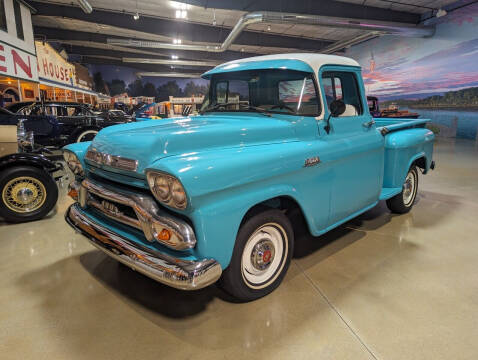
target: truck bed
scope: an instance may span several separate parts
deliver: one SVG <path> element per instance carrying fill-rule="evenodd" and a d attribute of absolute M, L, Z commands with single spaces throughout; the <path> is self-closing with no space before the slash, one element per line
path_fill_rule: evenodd
<path fill-rule="evenodd" d="M 427 123 L 431 121 L 430 119 L 403 119 L 381 118 L 375 118 L 375 123 L 378 130 L 384 135 L 394 131 L 405 129 L 414 128 L 424 128 Z"/>

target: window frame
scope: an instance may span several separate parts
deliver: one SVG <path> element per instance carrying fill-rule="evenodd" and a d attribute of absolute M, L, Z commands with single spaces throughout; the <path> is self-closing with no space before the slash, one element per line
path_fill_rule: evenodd
<path fill-rule="evenodd" d="M 347 69 L 343 68 L 331 67 L 327 67 L 319 69 L 318 80 L 320 83 L 321 89 L 323 93 L 323 100 L 324 104 L 327 109 L 327 112 L 330 112 L 326 97 L 325 96 L 326 92 L 323 86 L 323 81 L 322 81 L 324 74 L 332 74 L 331 81 L 333 88 L 334 98 L 336 97 L 335 82 L 336 74 L 349 74 L 353 77 L 355 84 L 356 92 L 359 98 L 358 104 L 360 105 L 360 108 L 356 115 L 348 116 L 339 116 L 342 117 L 347 117 L 362 116 L 366 113 L 364 105 L 364 94 L 362 93 L 359 81 L 357 74 L 356 68 Z M 340 80 L 342 87 L 342 101 L 344 92 L 343 89 L 343 84 L 342 80 Z"/>

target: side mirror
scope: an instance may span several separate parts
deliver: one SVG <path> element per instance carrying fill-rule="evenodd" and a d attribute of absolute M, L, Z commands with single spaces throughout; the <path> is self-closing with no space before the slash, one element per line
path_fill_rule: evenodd
<path fill-rule="evenodd" d="M 330 118 L 333 117 L 337 117 L 341 115 L 345 112 L 346 108 L 346 107 L 345 103 L 341 100 L 335 100 L 330 103 L 329 108 L 330 113 L 326 121 L 326 124 L 324 128 L 328 135 L 330 132 Z"/>
<path fill-rule="evenodd" d="M 341 115 L 345 112 L 346 108 L 346 107 L 345 103 L 341 100 L 335 100 L 329 105 L 329 109 L 332 117 L 337 117 Z"/>

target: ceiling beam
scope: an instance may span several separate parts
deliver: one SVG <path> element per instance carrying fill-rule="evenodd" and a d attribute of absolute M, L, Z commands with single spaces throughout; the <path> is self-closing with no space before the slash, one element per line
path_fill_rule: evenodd
<path fill-rule="evenodd" d="M 78 41 L 86 41 L 100 44 L 104 44 L 106 49 L 106 38 L 121 38 L 99 33 L 66 30 L 58 28 L 51 28 L 34 26 L 34 34 L 37 39 L 45 39 L 46 41 L 57 42 L 68 44 L 69 40 Z M 154 56 L 155 52 L 158 58 L 171 58 L 172 55 L 176 55 L 181 59 L 214 60 L 225 62 L 247 57 L 256 56 L 257 54 L 235 51 L 227 51 L 223 53 L 218 53 L 191 51 L 160 49 L 147 49 L 147 53 Z M 145 52 L 145 48 L 131 48 L 131 52 L 124 53 L 121 57 L 128 57 L 134 54 L 133 50 L 138 50 Z M 129 49 L 124 47 L 125 52 Z"/>
<path fill-rule="evenodd" d="M 400 22 L 410 24 L 419 24 L 421 17 L 419 14 L 393 10 L 365 5 L 338 1 L 334 0 L 260 0 L 255 1 L 247 0 L 181 0 L 181 2 L 197 6 L 201 6 L 207 8 L 212 8 L 228 10 L 235 10 L 251 12 L 256 11 L 274 11 L 288 13 L 296 13 L 347 18 Z"/>
<path fill-rule="evenodd" d="M 49 16 L 58 16 L 100 24 L 111 26 L 121 27 L 126 29 L 175 38 L 180 38 L 185 42 L 201 42 L 222 43 L 230 32 L 231 28 L 225 27 L 200 24 L 177 21 L 173 19 L 157 18 L 142 15 L 136 22 L 130 14 L 95 9 L 91 14 L 87 14 L 77 7 L 69 6 L 33 1 L 35 7 L 38 15 Z M 331 44 L 330 41 L 312 39 L 250 31 L 245 30 L 239 35 L 235 42 L 236 45 L 246 45 L 266 47 L 275 47 L 294 48 L 302 50 L 319 50 Z"/>

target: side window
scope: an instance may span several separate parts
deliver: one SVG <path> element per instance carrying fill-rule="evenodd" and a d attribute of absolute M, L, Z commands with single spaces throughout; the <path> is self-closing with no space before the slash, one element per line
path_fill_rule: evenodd
<path fill-rule="evenodd" d="M 18 0 L 14 0 L 13 2 L 14 8 L 14 14 L 16 26 L 17 36 L 20 39 L 24 40 L 24 34 L 23 27 L 20 4 Z"/>
<path fill-rule="evenodd" d="M 5 7 L 4 0 L 0 0 L 0 30 L 7 31 L 7 24 L 6 20 Z"/>
<path fill-rule="evenodd" d="M 60 116 L 62 115 L 61 111 L 57 111 L 62 109 L 60 107 L 52 106 L 45 106 L 45 114 L 48 115 Z"/>
<path fill-rule="evenodd" d="M 342 100 L 346 105 L 346 111 L 342 116 L 349 116 L 360 115 L 363 113 L 361 97 L 356 76 L 351 72 L 324 72 L 322 75 L 322 84 L 324 88 L 324 93 L 328 107 L 333 100 Z"/>
<path fill-rule="evenodd" d="M 312 78 L 306 77 L 299 80 L 291 80 L 279 82 L 279 101 L 288 107 L 294 109 L 297 114 L 314 116 L 318 114 L 318 100 L 316 90 Z"/>

